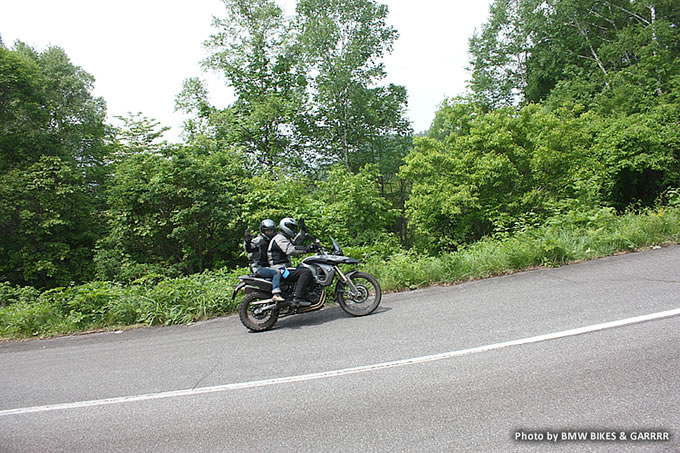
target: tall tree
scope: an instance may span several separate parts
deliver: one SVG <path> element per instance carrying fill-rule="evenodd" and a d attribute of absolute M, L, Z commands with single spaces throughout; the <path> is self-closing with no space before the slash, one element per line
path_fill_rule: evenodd
<path fill-rule="evenodd" d="M 297 53 L 289 23 L 279 6 L 273 0 L 223 0 L 228 15 L 224 18 L 214 18 L 214 27 L 218 30 L 204 45 L 213 53 L 204 63 L 205 67 L 222 72 L 228 85 L 233 88 L 237 99 L 234 104 L 222 111 L 210 110 L 201 99 L 205 99 L 202 87 L 193 80 L 188 81 L 183 97 L 184 104 L 196 109 L 206 118 L 216 137 L 227 145 L 240 146 L 260 166 L 270 170 L 299 155 L 301 145 L 297 139 L 297 131 L 301 126 L 305 78 L 298 63 Z"/>
<path fill-rule="evenodd" d="M 97 264 L 100 277 L 116 279 L 134 277 L 137 270 L 155 270 L 171 273 L 184 273 L 189 274 L 222 265 L 236 265 L 239 251 L 237 247 L 242 231 L 237 225 L 241 208 L 241 197 L 245 175 L 242 169 L 241 156 L 227 152 L 205 154 L 199 146 L 181 145 L 161 148 L 157 153 L 137 153 L 120 162 L 108 190 L 110 208 L 108 212 L 109 234 L 99 245 Z"/>
<path fill-rule="evenodd" d="M 165 141 L 159 142 L 162 138 L 163 134 L 171 128 L 165 126 L 161 126 L 160 122 L 149 118 L 139 112 L 135 114 L 129 113 L 125 116 L 116 116 L 116 119 L 122 122 L 121 126 L 115 128 L 115 132 L 118 158 L 123 158 L 133 154 L 155 152 L 159 150 L 161 146 L 167 144 Z"/>
<path fill-rule="evenodd" d="M 680 7 L 677 2 L 666 0 L 495 0 L 491 7 L 489 20 L 470 41 L 471 69 L 472 76 L 469 85 L 476 100 L 488 110 L 507 105 L 516 105 L 525 102 L 539 102 L 550 98 L 555 105 L 568 99 L 588 106 L 609 109 L 637 109 L 650 107 L 649 101 L 631 105 L 630 99 L 640 97 L 645 100 L 668 93 L 671 85 L 678 73 L 678 32 Z M 628 96 L 634 90 L 638 96 Z M 622 98 L 628 98 L 625 103 L 621 105 Z"/>
<path fill-rule="evenodd" d="M 103 206 L 102 190 L 106 172 L 108 129 L 104 122 L 105 108 L 103 100 L 91 95 L 94 78 L 81 68 L 72 64 L 63 50 L 53 46 L 40 53 L 19 41 L 13 50 L 0 48 L 0 162 L 0 228 L 3 232 L 0 242 L 0 281 L 46 287 L 86 280 L 92 273 L 91 263 L 92 251 L 103 226 L 99 213 Z"/>
<path fill-rule="evenodd" d="M 387 23 L 388 7 L 371 0 L 300 0 L 297 7 L 298 27 L 302 49 L 312 77 L 310 84 L 312 91 L 311 108 L 314 124 L 313 140 L 317 151 L 323 155 L 327 161 L 342 162 L 349 170 L 356 171 L 367 163 L 377 163 L 376 158 L 384 148 L 386 136 L 410 136 L 410 126 L 403 116 L 408 97 L 404 87 L 395 85 L 377 86 L 386 75 L 382 58 L 390 51 L 399 33 Z"/>
<path fill-rule="evenodd" d="M 470 66 L 471 77 L 469 84 L 474 100 L 486 111 L 517 104 L 524 100 L 527 83 L 527 60 L 530 51 L 528 33 L 524 26 L 525 19 L 524 10 L 526 1 L 518 0 L 496 0 L 491 4 L 489 19 L 482 27 L 481 32 L 474 34 L 469 40 Z"/>
<path fill-rule="evenodd" d="M 448 249 L 472 242 L 497 231 L 510 231 L 527 217 L 534 221 L 545 217 L 551 207 L 561 200 L 583 197 L 583 187 L 592 186 L 596 194 L 603 175 L 601 163 L 591 146 L 599 137 L 589 126 L 599 117 L 592 112 L 567 111 L 551 112 L 539 105 L 531 105 L 518 110 L 509 106 L 483 115 L 477 106 L 460 99 L 445 103 L 437 113 L 432 134 L 428 137 L 416 139 L 412 150 L 401 169 L 401 176 L 411 184 L 412 192 L 406 204 L 407 214 L 415 228 L 419 243 L 431 249 Z"/>

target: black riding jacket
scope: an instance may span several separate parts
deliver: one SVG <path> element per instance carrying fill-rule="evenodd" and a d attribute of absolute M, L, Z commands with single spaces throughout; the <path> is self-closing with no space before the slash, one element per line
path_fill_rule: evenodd
<path fill-rule="evenodd" d="M 244 241 L 244 246 L 247 253 L 251 269 L 255 273 L 259 268 L 269 267 L 268 254 L 267 254 L 270 242 L 270 238 L 263 234 L 261 234 L 249 241 Z"/>

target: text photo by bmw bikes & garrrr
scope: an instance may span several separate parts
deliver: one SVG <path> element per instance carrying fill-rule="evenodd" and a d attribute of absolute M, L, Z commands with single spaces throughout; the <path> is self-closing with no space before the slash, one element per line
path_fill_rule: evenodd
<path fill-rule="evenodd" d="M 245 295 L 239 306 L 240 319 L 244 326 L 255 332 L 264 331 L 272 328 L 280 317 L 319 310 L 326 304 L 326 292 L 323 290 L 337 280 L 334 293 L 336 301 L 344 311 L 353 316 L 364 316 L 373 313 L 381 302 L 382 292 L 378 280 L 370 274 L 356 270 L 343 273 L 338 266 L 342 264 L 355 265 L 360 262 L 353 258 L 344 256 L 341 248 L 335 240 L 331 238 L 333 247 L 329 254 L 321 245 L 318 240 L 315 241 L 318 252 L 314 255 L 304 258 L 300 264 L 312 272 L 312 280 L 306 288 L 304 298 L 312 304 L 304 307 L 297 307 L 293 304 L 295 281 L 291 282 L 281 279 L 281 286 L 283 301 L 275 302 L 272 297 L 272 280 L 250 275 L 239 276 L 241 282 L 234 287 L 233 300 L 240 291 L 244 291 Z"/>

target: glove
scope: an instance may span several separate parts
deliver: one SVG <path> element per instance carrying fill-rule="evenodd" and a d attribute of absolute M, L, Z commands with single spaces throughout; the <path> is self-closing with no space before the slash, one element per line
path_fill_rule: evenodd
<path fill-rule="evenodd" d="M 307 228 L 304 219 L 301 218 L 298 223 L 299 223 L 300 227 L 300 231 L 306 234 L 307 232 Z"/>
<path fill-rule="evenodd" d="M 244 235 L 244 239 L 246 243 L 251 243 L 249 242 L 253 239 L 252 238 L 249 228 L 246 228 Z"/>

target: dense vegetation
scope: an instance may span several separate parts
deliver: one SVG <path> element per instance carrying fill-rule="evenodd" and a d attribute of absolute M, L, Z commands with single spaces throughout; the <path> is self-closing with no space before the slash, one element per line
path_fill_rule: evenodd
<path fill-rule="evenodd" d="M 240 244 L 245 227 L 254 228 L 262 218 L 301 217 L 321 239 L 331 235 L 368 260 L 366 265 L 390 289 L 497 274 L 510 270 L 600 256 L 620 250 L 679 240 L 680 135 L 680 3 L 670 0 L 494 0 L 485 26 L 470 39 L 469 93 L 443 101 L 429 130 L 415 138 L 405 117 L 407 93 L 403 86 L 381 84 L 386 75 L 381 60 L 398 39 L 385 6 L 373 0 L 298 0 L 296 16 L 286 17 L 272 0 L 224 0 L 226 16 L 214 19 L 214 34 L 204 44 L 211 53 L 203 65 L 220 73 L 236 93 L 236 102 L 222 110 L 212 105 L 200 77 L 189 78 L 176 98 L 178 108 L 190 114 L 182 144 L 162 141 L 163 126 L 139 114 L 122 118 L 123 126 L 107 125 L 105 101 L 91 95 L 94 77 L 71 63 L 65 51 L 54 46 L 40 52 L 18 41 L 11 48 L 0 47 L 0 271 L 0 336 L 36 335 L 116 325 L 184 322 L 231 311 L 230 284 L 246 263 Z"/>

